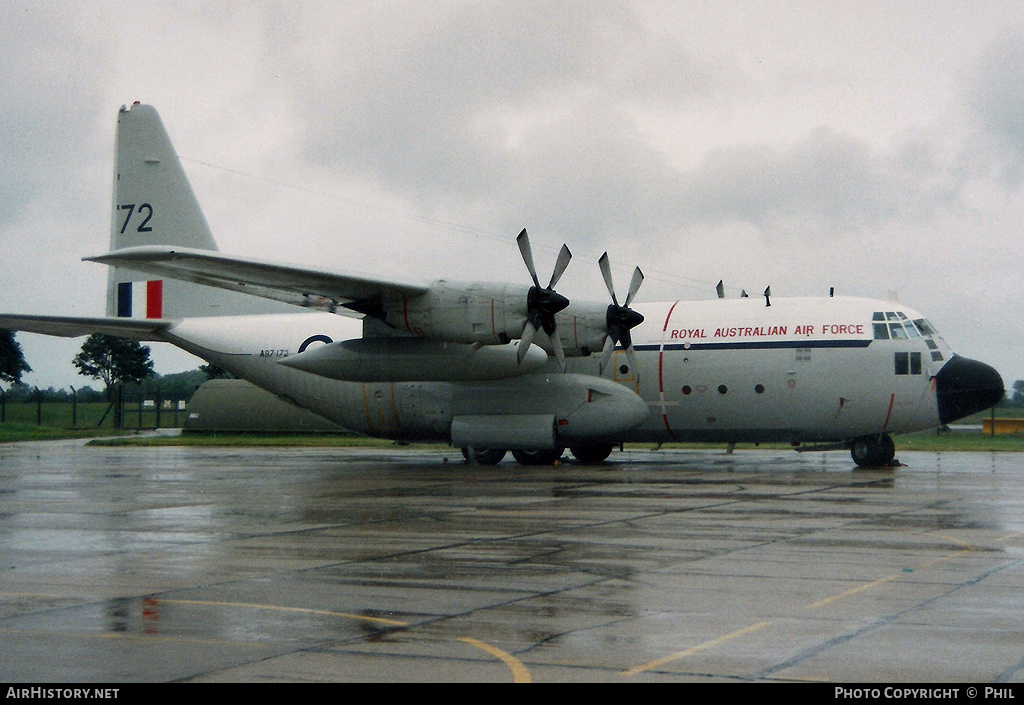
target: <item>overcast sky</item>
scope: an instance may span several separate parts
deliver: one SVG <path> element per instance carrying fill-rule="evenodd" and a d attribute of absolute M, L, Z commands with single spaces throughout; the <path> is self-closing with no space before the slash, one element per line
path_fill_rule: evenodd
<path fill-rule="evenodd" d="M 563 241 L 576 256 L 558 288 L 571 298 L 605 299 L 596 259 L 608 249 L 623 290 L 635 264 L 648 275 L 638 300 L 713 298 L 715 282 L 724 278 L 729 296 L 770 286 L 775 296 L 839 293 L 897 300 L 926 314 L 959 353 L 994 364 L 1008 382 L 1024 378 L 1024 237 L 1024 2 L 1013 1 L 787 2 L 552 1 L 154 2 L 8 2 L 0 6 L 0 312 L 102 315 L 106 268 L 79 259 L 108 250 L 115 116 L 120 105 L 138 100 L 158 107 L 223 251 L 417 282 L 441 278 L 529 282 L 513 238 L 528 227 L 540 270 L 549 271 Z M 82 343 L 18 333 L 32 371 L 24 381 L 42 387 L 90 384 L 69 363 Z M 158 373 L 195 368 L 201 361 L 157 344 Z"/>

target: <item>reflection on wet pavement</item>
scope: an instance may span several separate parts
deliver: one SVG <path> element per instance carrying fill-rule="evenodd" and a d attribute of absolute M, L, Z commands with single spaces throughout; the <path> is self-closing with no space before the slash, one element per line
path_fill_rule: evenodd
<path fill-rule="evenodd" d="M 52 443 L 0 446 L 0 677 L 10 682 L 139 681 L 649 681 L 654 680 L 1021 681 L 1019 590 L 1024 582 L 1024 454 L 902 453 L 905 468 L 856 471 L 846 454 L 757 451 L 625 451 L 601 466 L 468 466 L 455 453 L 430 450 L 104 448 Z"/>

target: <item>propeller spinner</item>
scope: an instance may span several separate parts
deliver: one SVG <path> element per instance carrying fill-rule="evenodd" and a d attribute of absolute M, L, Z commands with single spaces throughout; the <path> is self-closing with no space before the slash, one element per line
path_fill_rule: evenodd
<path fill-rule="evenodd" d="M 555 315 L 569 305 L 569 300 L 554 291 L 554 287 L 564 272 L 571 258 L 571 253 L 565 244 L 561 248 L 548 287 L 541 287 L 535 268 L 527 230 L 523 229 L 517 238 L 520 251 L 534 283 L 527 294 L 527 318 L 518 353 L 520 363 L 524 359 L 538 330 L 542 330 L 549 336 L 561 369 L 565 370 L 565 357 L 561 339 L 556 333 L 557 329 Z"/>
<path fill-rule="evenodd" d="M 638 266 L 634 271 L 626 298 L 622 306 L 618 302 L 613 284 L 609 259 L 606 251 L 599 260 L 599 265 L 613 303 L 608 306 L 606 317 L 608 331 L 599 368 L 602 374 L 611 358 L 616 344 L 621 344 L 625 349 L 630 367 L 637 375 L 638 371 L 630 331 L 645 320 L 642 315 L 629 307 L 645 277 Z"/>

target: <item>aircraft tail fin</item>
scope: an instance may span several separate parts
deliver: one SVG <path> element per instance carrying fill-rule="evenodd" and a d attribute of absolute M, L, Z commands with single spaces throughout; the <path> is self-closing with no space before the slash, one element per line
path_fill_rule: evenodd
<path fill-rule="evenodd" d="M 118 117 L 110 244 L 112 250 L 148 245 L 162 245 L 214 251 L 218 249 L 206 219 L 159 115 L 153 106 L 136 103 L 121 108 Z M 280 312 L 283 305 L 243 294 L 216 289 L 185 281 L 156 279 L 145 273 L 121 267 L 112 267 L 108 277 L 107 316 L 156 319 Z"/>

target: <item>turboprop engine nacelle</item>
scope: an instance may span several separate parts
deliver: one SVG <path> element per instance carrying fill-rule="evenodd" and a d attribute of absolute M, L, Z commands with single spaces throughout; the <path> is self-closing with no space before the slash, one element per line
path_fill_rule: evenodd
<path fill-rule="evenodd" d="M 522 287 L 496 284 L 460 284 L 438 281 L 431 285 L 427 293 L 417 297 L 385 302 L 385 320 L 391 326 L 421 337 L 458 343 L 493 345 L 503 345 L 522 336 L 526 314 L 526 297 Z"/>
<path fill-rule="evenodd" d="M 547 354 L 535 346 L 528 351 L 520 364 L 517 356 L 518 342 L 502 345 L 478 346 L 409 337 L 353 339 L 321 346 L 278 360 L 280 364 L 334 379 L 357 382 L 454 381 L 487 381 L 512 377 L 535 371 L 547 361 Z"/>
<path fill-rule="evenodd" d="M 522 337 L 527 320 L 527 295 L 523 287 L 514 285 L 471 283 L 454 283 L 439 281 L 432 284 L 428 292 L 418 297 L 388 301 L 385 305 L 385 321 L 393 327 L 420 337 L 455 343 L 494 345 L 503 345 Z M 570 356 L 587 355 L 601 350 L 607 331 L 606 304 L 572 304 L 569 309 L 557 314 L 558 330 L 566 354 Z M 540 331 L 536 342 L 551 352 L 547 336 Z"/>

